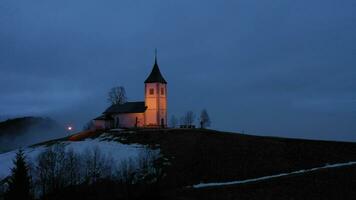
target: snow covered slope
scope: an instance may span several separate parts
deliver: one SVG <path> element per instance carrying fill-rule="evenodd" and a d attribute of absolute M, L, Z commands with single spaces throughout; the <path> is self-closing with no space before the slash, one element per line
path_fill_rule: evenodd
<path fill-rule="evenodd" d="M 72 150 L 76 153 L 82 155 L 91 150 L 95 148 L 99 149 L 101 154 L 107 158 L 118 164 L 122 161 L 130 159 L 134 160 L 140 156 L 140 153 L 144 151 L 147 147 L 137 144 L 122 144 L 118 142 L 111 140 L 111 138 L 104 135 L 95 139 L 88 139 L 81 141 L 65 141 L 57 142 L 65 145 L 65 151 Z M 10 175 L 13 165 L 13 161 L 16 155 L 17 150 L 12 151 L 0 154 L 0 181 Z M 35 163 L 38 155 L 49 147 L 45 145 L 33 147 L 28 147 L 23 149 L 27 160 L 30 163 Z M 159 150 L 155 150 L 156 153 L 159 154 Z"/>
<path fill-rule="evenodd" d="M 250 179 L 233 181 L 225 182 L 202 183 L 200 183 L 189 187 L 196 188 L 203 188 L 210 187 L 223 186 L 241 184 L 255 182 L 271 179 L 281 177 L 293 175 L 297 174 L 301 174 L 305 173 L 319 170 L 324 169 L 334 168 L 348 166 L 352 165 L 356 165 L 356 161 L 349 161 L 351 162 L 342 163 L 330 164 L 326 164 L 325 166 L 308 169 L 295 171 L 294 172 L 277 174 L 273 175 Z"/>

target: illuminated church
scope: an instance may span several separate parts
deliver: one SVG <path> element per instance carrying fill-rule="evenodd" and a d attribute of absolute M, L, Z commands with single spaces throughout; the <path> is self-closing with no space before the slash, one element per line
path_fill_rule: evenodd
<path fill-rule="evenodd" d="M 127 102 L 123 104 L 119 104 L 113 105 L 106 109 L 100 117 L 94 119 L 94 125 L 96 129 L 107 129 L 122 128 L 145 127 L 150 127 L 154 128 L 163 127 L 167 127 L 167 83 L 162 75 L 158 66 L 157 60 L 157 56 L 155 56 L 155 60 L 152 71 L 144 82 L 145 101 L 135 102 Z"/>

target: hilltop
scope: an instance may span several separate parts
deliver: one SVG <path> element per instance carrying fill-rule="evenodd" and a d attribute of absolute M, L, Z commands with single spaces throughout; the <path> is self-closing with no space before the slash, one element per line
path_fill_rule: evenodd
<path fill-rule="evenodd" d="M 351 186 L 356 186 L 355 164 L 344 167 L 322 168 L 326 166 L 332 166 L 337 163 L 347 163 L 351 161 L 356 161 L 356 143 L 309 140 L 257 136 L 201 129 L 129 129 L 127 130 L 97 131 L 87 131 L 68 137 L 50 141 L 33 146 L 51 145 L 62 142 L 69 142 L 73 146 L 94 140 L 98 142 L 105 141 L 115 142 L 119 145 L 140 145 L 147 148 L 159 150 L 161 157 L 156 161 L 164 173 L 158 184 L 159 196 L 166 200 L 175 197 L 179 199 L 262 199 L 265 192 L 270 198 L 275 197 L 288 197 L 296 199 L 305 199 L 306 195 L 313 193 L 317 196 L 327 197 L 328 192 L 327 187 L 335 186 L 334 194 L 339 192 L 344 194 L 344 200 L 352 193 Z M 278 178 L 273 178 L 250 183 L 225 186 L 216 186 L 204 188 L 197 188 L 191 187 L 201 183 L 220 183 L 239 180 L 246 180 L 279 174 L 289 173 L 298 171 L 302 173 L 288 175 Z M 101 199 L 112 199 L 111 193 L 106 192 Z M 106 140 L 97 140 L 105 136 Z M 307 170 L 312 168 L 316 170 L 308 172 Z M 301 190 L 294 191 L 297 186 Z M 304 188 L 303 184 L 311 188 Z M 339 181 L 345 179 L 345 183 Z"/>

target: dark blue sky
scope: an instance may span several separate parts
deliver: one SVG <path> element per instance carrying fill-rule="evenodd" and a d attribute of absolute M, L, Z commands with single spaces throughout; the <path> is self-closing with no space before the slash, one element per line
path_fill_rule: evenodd
<path fill-rule="evenodd" d="M 169 114 L 180 116 L 187 110 L 199 111 L 206 107 L 211 116 L 213 128 L 262 135 L 356 141 L 356 2 L 352 0 L 276 0 L 272 1 L 242 0 L 193 0 L 124 0 L 0 0 L 0 115 L 40 115 L 51 116 L 65 123 L 73 123 L 80 129 L 83 123 L 101 113 L 107 106 L 106 93 L 114 85 L 125 85 L 129 100 L 143 100 L 143 82 L 150 71 L 153 63 L 154 48 L 158 48 L 159 66 L 168 83 L 169 95 Z"/>

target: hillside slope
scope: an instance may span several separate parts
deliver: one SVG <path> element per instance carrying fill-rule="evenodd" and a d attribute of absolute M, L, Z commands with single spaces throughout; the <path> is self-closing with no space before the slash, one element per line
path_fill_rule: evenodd
<path fill-rule="evenodd" d="M 355 165 L 330 169 L 324 169 L 298 174 L 245 184 L 208 188 L 197 189 L 188 187 L 201 183 L 224 182 L 250 179 L 331 165 L 337 163 L 345 163 L 356 160 L 356 143 L 324 141 L 265 137 L 223 132 L 213 130 L 195 129 L 138 129 L 136 130 L 127 130 L 84 132 L 69 137 L 38 144 L 33 147 L 71 141 L 71 145 L 80 145 L 82 141 L 95 140 L 100 142 L 103 135 L 111 141 L 129 145 L 140 145 L 154 149 L 159 149 L 161 157 L 157 161 L 164 174 L 158 183 L 159 189 L 162 199 L 217 199 L 279 199 L 287 199 L 309 199 L 305 196 L 314 194 L 313 198 L 322 197 L 329 197 L 334 200 L 338 191 L 347 197 L 354 194 L 350 187 L 356 186 Z M 337 191 L 332 193 L 327 189 L 334 186 Z M 110 195 L 104 199 L 112 199 Z M 114 191 L 111 195 L 116 195 Z"/>
<path fill-rule="evenodd" d="M 101 136 L 91 139 L 87 138 L 87 139 L 79 141 L 69 141 L 65 138 L 49 141 L 37 144 L 23 149 L 26 159 L 26 160 L 30 165 L 34 165 L 38 164 L 39 155 L 46 151 L 50 148 L 54 151 L 57 148 L 63 146 L 65 152 L 69 152 L 71 151 L 81 156 L 85 157 L 94 152 L 95 154 L 100 155 L 100 162 L 105 161 L 109 162 L 112 168 L 116 168 L 122 161 L 126 161 L 130 159 L 135 160 L 146 149 L 143 145 L 133 144 L 122 144 L 116 141 L 112 141 L 111 137 L 104 134 L 99 135 Z M 11 174 L 11 170 L 14 166 L 13 162 L 16 156 L 17 150 L 15 150 L 0 154 L 0 181 L 6 178 Z M 158 155 L 160 150 L 152 151 L 152 152 Z"/>
<path fill-rule="evenodd" d="M 8 119 L 8 120 L 0 122 L 0 137 L 3 136 L 18 136 L 24 134 L 33 129 L 39 129 L 50 130 L 59 126 L 55 121 L 49 118 L 35 117 L 22 117 L 20 118 Z"/>
<path fill-rule="evenodd" d="M 171 164 L 165 168 L 167 175 L 164 184 L 173 187 L 182 187 L 197 184 L 203 182 L 217 182 L 241 180 L 306 169 L 323 166 L 328 163 L 328 164 L 356 161 L 356 143 L 305 140 L 255 136 L 232 133 L 221 132 L 212 130 L 190 129 L 172 129 L 170 130 L 146 130 L 119 132 L 111 132 L 121 143 L 133 143 L 148 144 L 154 146 L 159 146 L 161 152 L 168 160 Z"/>
<path fill-rule="evenodd" d="M 9 119 L 8 120 L 0 122 L 0 152 L 11 150 L 20 147 L 29 145 L 40 141 L 52 139 L 58 137 L 63 136 L 64 130 L 57 122 L 49 118 L 35 117 L 23 117 L 19 118 Z"/>

